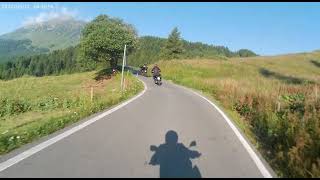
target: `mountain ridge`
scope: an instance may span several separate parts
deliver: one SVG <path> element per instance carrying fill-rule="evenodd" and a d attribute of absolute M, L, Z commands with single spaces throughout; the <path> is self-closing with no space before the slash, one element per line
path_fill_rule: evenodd
<path fill-rule="evenodd" d="M 45 22 L 30 24 L 22 27 L 12 32 L 1 35 L 0 39 L 5 40 L 32 40 L 32 46 L 39 48 L 45 48 L 50 50 L 50 51 L 59 49 L 63 49 L 68 47 L 77 45 L 79 43 L 81 30 L 83 29 L 86 23 L 85 21 L 77 20 L 71 18 L 63 19 L 59 18 L 55 18 Z"/>

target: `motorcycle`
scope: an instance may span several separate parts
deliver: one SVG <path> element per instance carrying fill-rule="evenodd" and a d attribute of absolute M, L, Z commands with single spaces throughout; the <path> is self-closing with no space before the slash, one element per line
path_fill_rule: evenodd
<path fill-rule="evenodd" d="M 154 145 L 150 145 L 150 151 L 155 152 L 151 159 L 149 164 L 152 165 L 160 165 L 160 178 L 167 178 L 169 177 L 174 178 L 178 177 L 179 178 L 183 177 L 186 178 L 201 178 L 201 174 L 198 167 L 196 165 L 192 167 L 192 163 L 190 159 L 192 159 L 199 158 L 202 154 L 196 151 L 191 151 L 188 149 L 189 152 L 186 152 L 182 154 L 184 158 L 176 159 L 168 154 L 161 154 L 167 150 L 161 149 L 161 146 L 158 147 Z M 196 142 L 192 141 L 189 146 L 189 148 L 196 146 Z M 170 164 L 170 168 L 168 168 L 168 164 Z M 171 161 L 173 162 L 168 162 Z"/>
<path fill-rule="evenodd" d="M 116 69 L 112 69 L 112 75 L 115 76 L 116 74 Z"/>
<path fill-rule="evenodd" d="M 158 86 L 162 85 L 162 81 L 160 80 L 162 80 L 161 75 L 157 75 L 159 76 L 155 76 L 154 79 L 155 84 L 160 85 Z"/>
<path fill-rule="evenodd" d="M 140 72 L 141 75 L 146 77 L 147 75 L 147 69 L 141 69 Z"/>

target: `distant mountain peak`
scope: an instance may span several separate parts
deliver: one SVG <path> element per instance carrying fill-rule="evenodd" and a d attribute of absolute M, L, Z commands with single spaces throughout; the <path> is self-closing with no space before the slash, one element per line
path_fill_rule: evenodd
<path fill-rule="evenodd" d="M 5 34 L 0 37 L 0 39 L 16 40 L 20 40 L 27 39 L 32 41 L 32 46 L 40 48 L 44 48 L 52 50 L 63 49 L 68 47 L 77 45 L 79 43 L 81 30 L 82 30 L 87 22 L 79 20 L 72 18 L 74 17 L 66 16 L 64 17 L 60 17 L 51 19 L 47 21 L 37 23 L 29 24 L 10 33 Z"/>
<path fill-rule="evenodd" d="M 70 25 L 74 25 L 85 26 L 83 25 L 87 23 L 85 21 L 77 20 L 72 17 L 66 17 L 62 18 L 61 17 L 57 18 L 54 18 L 47 21 L 39 22 L 26 25 L 21 28 L 26 29 L 44 27 L 54 27 L 58 25 L 62 25 L 66 26 Z"/>

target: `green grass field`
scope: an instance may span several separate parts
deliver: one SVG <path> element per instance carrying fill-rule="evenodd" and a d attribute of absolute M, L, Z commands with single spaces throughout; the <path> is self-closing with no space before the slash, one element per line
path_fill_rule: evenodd
<path fill-rule="evenodd" d="M 313 52 L 269 57 L 234 58 L 228 59 L 200 59 L 182 60 L 162 61 L 158 62 L 164 78 L 185 86 L 202 91 L 207 96 L 217 102 L 244 132 L 253 144 L 255 144 L 260 151 L 280 177 L 320 177 L 320 52 Z"/>
<path fill-rule="evenodd" d="M 130 74 L 125 75 L 126 88 L 124 93 L 120 93 L 120 75 L 115 76 L 110 79 L 105 79 L 97 81 L 93 78 L 97 77 L 97 72 L 87 72 L 68 75 L 39 77 L 24 77 L 7 81 L 0 81 L 0 154 L 6 153 L 22 145 L 30 142 L 36 139 L 51 133 L 92 114 L 119 103 L 135 95 L 143 89 L 143 84 Z M 91 102 L 91 87 L 93 87 L 93 98 Z"/>

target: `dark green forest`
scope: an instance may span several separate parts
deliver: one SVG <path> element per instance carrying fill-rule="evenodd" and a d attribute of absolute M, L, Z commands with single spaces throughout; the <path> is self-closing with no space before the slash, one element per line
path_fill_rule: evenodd
<path fill-rule="evenodd" d="M 8 80 L 26 75 L 37 76 L 55 75 L 93 70 L 97 67 L 97 63 L 83 60 L 82 59 L 79 52 L 80 50 L 79 46 L 72 47 L 62 50 L 57 50 L 46 54 L 23 56 L 16 56 L 8 58 L 6 62 L 0 63 L 0 79 Z M 166 44 L 167 39 L 163 38 L 148 36 L 139 38 L 138 47 L 127 57 L 128 65 L 133 66 L 139 66 L 145 63 L 150 64 L 158 61 L 162 58 L 161 54 Z M 237 52 L 232 52 L 226 47 L 209 45 L 198 42 L 190 42 L 182 40 L 184 50 L 180 56 L 180 58 L 203 58 L 226 57 L 238 57 L 257 56 L 251 50 L 241 50 Z M 18 49 L 21 46 L 17 45 Z"/>
<path fill-rule="evenodd" d="M 221 46 L 215 46 L 206 44 L 199 42 L 189 42 L 185 40 L 180 40 L 182 41 L 182 45 L 184 49 L 180 57 L 181 59 L 200 58 L 204 58 L 227 57 L 244 57 L 257 56 L 255 53 L 249 50 L 245 49 L 240 50 L 236 52 L 230 51 L 227 47 Z M 129 65 L 134 66 L 139 66 L 144 63 L 150 64 L 158 61 L 162 59 L 161 52 L 164 48 L 166 44 L 167 38 L 162 38 L 150 36 L 144 36 L 139 39 L 138 48 L 132 53 L 128 55 L 127 59 Z M 167 60 L 164 57 L 163 60 Z"/>
<path fill-rule="evenodd" d="M 79 61 L 77 47 L 71 47 L 66 49 L 53 51 L 52 53 L 46 54 L 37 55 L 29 56 L 19 56 L 14 58 L 10 61 L 0 64 L 0 79 L 4 79 L 6 80 L 16 78 L 25 75 L 39 76 L 54 75 L 77 72 L 81 71 L 86 70 L 80 61 Z"/>

